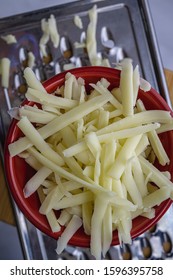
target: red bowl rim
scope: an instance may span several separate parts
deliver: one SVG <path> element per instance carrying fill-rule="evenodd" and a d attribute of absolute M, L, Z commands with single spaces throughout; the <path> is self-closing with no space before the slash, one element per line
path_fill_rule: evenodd
<path fill-rule="evenodd" d="M 10 157 L 8 149 L 8 145 L 12 142 L 15 136 L 15 132 L 17 121 L 13 119 L 9 127 L 7 135 L 5 142 L 4 151 L 4 163 L 6 176 L 9 188 L 16 203 L 21 211 L 28 220 L 38 229 L 54 239 L 58 239 L 64 228 L 58 233 L 54 233 L 50 230 L 49 226 L 45 227 L 44 223 L 40 223 L 39 219 L 36 218 L 32 213 L 30 209 L 25 202 L 25 198 L 21 199 L 21 198 L 16 191 L 18 189 L 13 180 L 13 158 Z M 43 85 L 50 94 L 52 88 L 56 86 L 57 80 L 62 82 L 63 84 L 66 73 L 69 72 L 77 77 L 81 77 L 85 79 L 90 71 L 99 78 L 103 73 L 103 78 L 106 70 L 110 75 L 114 75 L 118 80 L 120 77 L 120 70 L 99 66 L 87 66 L 77 68 L 60 73 L 54 76 L 43 83 Z M 136 228 L 132 227 L 131 235 L 132 239 L 133 239 L 150 229 L 154 224 L 158 222 L 168 209 L 172 203 L 172 199 L 168 199 L 161 203 L 159 207 L 156 207 L 156 216 L 152 219 L 148 219 L 140 216 L 140 225 Z M 90 237 L 86 235 L 85 239 L 79 236 L 83 229 L 79 229 L 69 242 L 69 244 L 84 247 L 89 247 Z M 151 99 L 156 101 L 157 105 L 161 106 L 163 110 L 170 111 L 173 117 L 173 113 L 172 111 L 164 99 L 152 87 L 149 94 Z M 112 241 L 112 245 L 118 245 L 119 243 L 117 233 L 115 230 Z M 28 104 L 32 105 L 32 102 L 24 101 L 21 105 Z M 139 219 L 138 217 L 133 220 L 133 223 Z M 141 226 L 142 223 L 145 226 Z"/>

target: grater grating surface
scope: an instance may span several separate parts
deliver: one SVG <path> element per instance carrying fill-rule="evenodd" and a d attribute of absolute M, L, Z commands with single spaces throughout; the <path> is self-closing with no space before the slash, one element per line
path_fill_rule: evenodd
<path fill-rule="evenodd" d="M 10 107 L 18 106 L 24 100 L 25 84 L 23 77 L 23 70 L 27 64 L 28 52 L 31 51 L 34 55 L 36 59 L 36 64 L 33 69 L 40 80 L 43 81 L 56 74 L 64 70 L 64 65 L 72 64 L 76 67 L 90 65 L 88 57 L 84 48 L 74 48 L 74 42 L 84 42 L 86 35 L 86 31 L 89 21 L 88 14 L 88 10 L 92 8 L 94 3 L 97 4 L 98 14 L 97 32 L 96 36 L 97 42 L 97 50 L 100 57 L 108 59 L 112 67 L 124 57 L 132 57 L 134 65 L 138 64 L 140 69 L 141 75 L 150 82 L 153 87 L 159 91 L 170 105 L 170 102 L 160 66 L 160 59 L 157 52 L 153 55 L 154 50 L 158 47 L 153 42 L 154 36 L 148 11 L 147 1 L 127 0 L 119 1 L 107 0 L 105 1 L 82 1 L 50 8 L 34 12 L 7 18 L 0 20 L 0 35 L 14 34 L 17 40 L 16 44 L 8 45 L 0 38 L 0 45 L 1 51 L 0 58 L 5 57 L 9 57 L 11 61 L 10 84 L 8 90 L 1 87 L 0 96 L 0 104 L 1 145 L 3 146 L 6 133 L 11 120 L 7 112 Z M 171 224 L 172 206 L 158 224 L 149 231 L 134 240 L 132 245 L 127 245 L 111 247 L 105 258 L 108 259 L 171 259 L 173 255 L 173 221 Z M 14 209 L 16 214 L 19 231 L 24 252 L 24 258 L 33 259 L 93 259 L 88 249 L 70 246 L 59 256 L 55 253 L 56 241 L 43 234 L 32 225 L 22 214 L 14 203 Z M 54 14 L 57 24 L 60 37 L 60 47 L 54 48 L 50 40 L 47 45 L 47 58 L 43 58 L 40 52 L 39 43 L 42 33 L 40 24 L 41 18 L 48 18 L 50 14 Z M 81 18 L 83 23 L 83 29 L 81 30 L 74 25 L 74 17 L 77 13 Z M 150 35 L 149 42 L 146 37 Z"/>

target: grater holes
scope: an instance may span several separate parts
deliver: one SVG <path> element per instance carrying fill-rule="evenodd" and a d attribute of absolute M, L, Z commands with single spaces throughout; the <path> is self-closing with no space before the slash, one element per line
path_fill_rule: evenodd
<path fill-rule="evenodd" d="M 28 63 L 28 52 L 26 48 L 22 47 L 19 49 L 19 59 L 21 66 L 25 67 L 23 68 L 27 67 Z"/>
<path fill-rule="evenodd" d="M 44 45 L 41 45 L 40 48 L 40 56 L 43 64 L 45 65 L 50 64 L 53 60 L 52 54 L 49 46 L 48 45 L 48 44 Z"/>
<path fill-rule="evenodd" d="M 112 49 L 115 45 L 111 31 L 106 27 L 104 25 L 101 30 L 101 40 L 102 44 L 105 48 L 109 50 L 110 49 Z"/>
<path fill-rule="evenodd" d="M 123 244 L 120 248 L 121 255 L 123 260 L 131 260 L 132 258 L 132 253 L 129 245 L 127 244 Z"/>
<path fill-rule="evenodd" d="M 64 36 L 61 38 L 60 45 L 60 49 L 62 54 L 64 58 L 68 60 L 69 59 L 72 57 L 73 57 L 73 53 L 72 46 L 68 38 Z"/>
<path fill-rule="evenodd" d="M 105 26 L 103 26 L 101 30 L 101 42 L 104 48 L 104 54 L 105 52 L 107 56 L 115 58 L 115 62 L 117 63 L 123 60 L 125 57 L 126 56 L 124 51 L 123 48 L 117 45 L 116 44 L 112 34 L 110 30 L 110 29 Z"/>
<path fill-rule="evenodd" d="M 172 249 L 172 242 L 170 237 L 168 233 L 166 232 L 162 232 L 160 238 L 161 236 L 161 243 L 164 253 L 167 254 L 171 253 Z"/>
<path fill-rule="evenodd" d="M 46 64 L 50 64 L 52 61 L 52 56 L 49 52 L 49 54 L 46 55 L 48 56 L 43 56 L 43 63 Z"/>
<path fill-rule="evenodd" d="M 19 71 L 19 72 L 14 73 L 14 78 L 13 76 L 14 82 L 13 80 L 14 87 L 13 85 L 14 90 L 17 94 L 20 99 L 23 100 L 24 100 L 26 91 L 27 91 L 27 87 L 26 82 L 23 76 L 23 72 Z"/>
<path fill-rule="evenodd" d="M 119 62 L 123 60 L 126 56 L 122 48 L 120 47 L 114 47 L 114 48 L 110 50 L 110 54 L 111 56 L 115 56 L 116 60 L 116 62 Z"/>
<path fill-rule="evenodd" d="M 150 234 L 155 234 L 157 230 L 157 224 L 156 224 L 152 226 L 148 231 Z"/>
<path fill-rule="evenodd" d="M 39 81 L 44 82 L 46 78 L 43 70 L 42 67 L 38 67 L 37 69 L 36 67 L 34 71 L 36 76 Z"/>
<path fill-rule="evenodd" d="M 140 244 L 143 255 L 145 259 L 149 259 L 151 257 L 152 253 L 152 248 L 150 243 L 148 239 L 149 238 L 144 237 L 140 239 Z"/>
<path fill-rule="evenodd" d="M 35 58 L 31 51 L 25 48 L 26 47 L 21 47 L 19 50 L 19 54 L 20 68 L 24 68 L 28 67 L 32 68 L 34 66 L 35 62 Z M 31 53 L 32 55 L 32 61 L 31 58 Z"/>
<path fill-rule="evenodd" d="M 83 46 L 83 52 L 86 53 L 87 53 L 86 44 L 86 33 L 84 30 L 81 34 L 80 38 L 80 42 Z"/>

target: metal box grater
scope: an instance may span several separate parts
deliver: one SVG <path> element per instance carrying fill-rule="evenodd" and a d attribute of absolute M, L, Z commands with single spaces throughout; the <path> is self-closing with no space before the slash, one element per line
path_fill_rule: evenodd
<path fill-rule="evenodd" d="M 89 65 L 89 60 L 84 50 L 75 48 L 73 43 L 80 42 L 85 38 L 85 32 L 89 23 L 88 12 L 96 3 L 98 12 L 97 35 L 97 52 L 104 58 L 108 59 L 112 67 L 120 60 L 125 57 L 132 57 L 134 65 L 138 64 L 140 69 L 141 75 L 150 82 L 153 87 L 160 92 L 170 106 L 169 94 L 167 89 L 156 39 L 152 23 L 152 19 L 150 14 L 148 1 L 128 0 L 121 0 L 89 1 L 79 1 L 40 10 L 6 18 L 0 20 L 0 35 L 13 34 L 17 40 L 16 44 L 8 45 L 0 38 L 0 47 L 1 51 L 0 58 L 5 57 L 9 57 L 11 61 L 10 84 L 8 90 L 1 87 L 0 96 L 0 115 L 1 151 L 3 151 L 4 140 L 10 121 L 7 111 L 10 107 L 18 106 L 24 98 L 25 82 L 23 78 L 23 70 L 26 65 L 28 52 L 32 51 L 36 58 L 36 64 L 33 69 L 37 75 L 41 80 L 45 80 L 56 73 L 64 71 L 64 64 L 73 63 L 75 67 Z M 106 256 L 106 259 L 165 259 L 172 258 L 173 254 L 173 248 L 172 248 L 173 236 L 172 205 L 163 218 L 151 229 L 134 240 L 132 245 L 112 246 Z M 88 249 L 70 246 L 59 256 L 55 253 L 56 241 L 42 233 L 31 224 L 22 214 L 14 202 L 13 203 L 22 247 L 25 259 L 93 259 Z M 48 18 L 52 14 L 55 16 L 61 40 L 59 48 L 54 48 L 50 41 L 47 45 L 47 51 L 48 55 L 46 60 L 41 56 L 39 46 L 39 40 L 42 34 L 40 22 L 42 18 Z M 83 23 L 83 30 L 77 28 L 74 23 L 74 16 L 79 14 Z"/>

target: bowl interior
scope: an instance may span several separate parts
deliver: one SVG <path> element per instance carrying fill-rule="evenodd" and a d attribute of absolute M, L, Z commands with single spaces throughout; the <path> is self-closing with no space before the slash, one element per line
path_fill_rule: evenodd
<path fill-rule="evenodd" d="M 34 172 L 25 162 L 25 161 L 17 156 L 11 158 L 8 149 L 8 145 L 18 139 L 22 134 L 16 125 L 18 121 L 13 120 L 10 126 L 6 139 L 4 154 L 6 175 L 10 190 L 16 202 L 20 209 L 26 217 L 32 223 L 39 229 L 46 234 L 56 239 L 59 237 L 63 229 L 57 233 L 53 233 L 50 229 L 46 217 L 40 214 L 39 211 L 40 203 L 36 192 L 27 199 L 23 197 L 23 189 L 25 184 L 34 173 Z M 103 77 L 109 80 L 110 84 L 111 84 L 110 89 L 119 85 L 120 75 L 120 71 L 111 68 L 101 67 L 84 67 L 78 68 L 69 71 L 77 77 L 83 77 L 89 90 L 89 83 L 96 83 L 99 79 Z M 171 200 L 168 199 L 155 208 L 156 210 L 156 215 L 154 219 L 149 219 L 139 216 L 133 220 L 133 227 L 131 233 L 133 239 L 147 230 L 160 219 L 167 210 L 171 204 Z M 147 109 L 159 109 L 171 111 L 171 110 L 162 97 L 152 88 L 149 92 L 145 93 L 141 90 L 139 90 L 139 97 L 144 103 Z M 173 175 L 173 154 L 170 148 L 173 144 L 173 131 L 160 134 L 162 142 L 170 158 L 170 164 L 164 167 L 157 164 L 161 171 L 167 170 Z M 81 227 L 72 238 L 68 244 L 84 247 L 89 247 L 90 237 L 85 234 Z M 64 83 L 64 79 L 66 72 L 63 72 L 44 82 L 44 86 L 49 93 L 53 92 L 56 88 Z M 113 236 L 112 245 L 115 245 L 119 244 L 117 231 L 114 231 Z M 33 102 L 24 102 L 32 106 Z"/>

